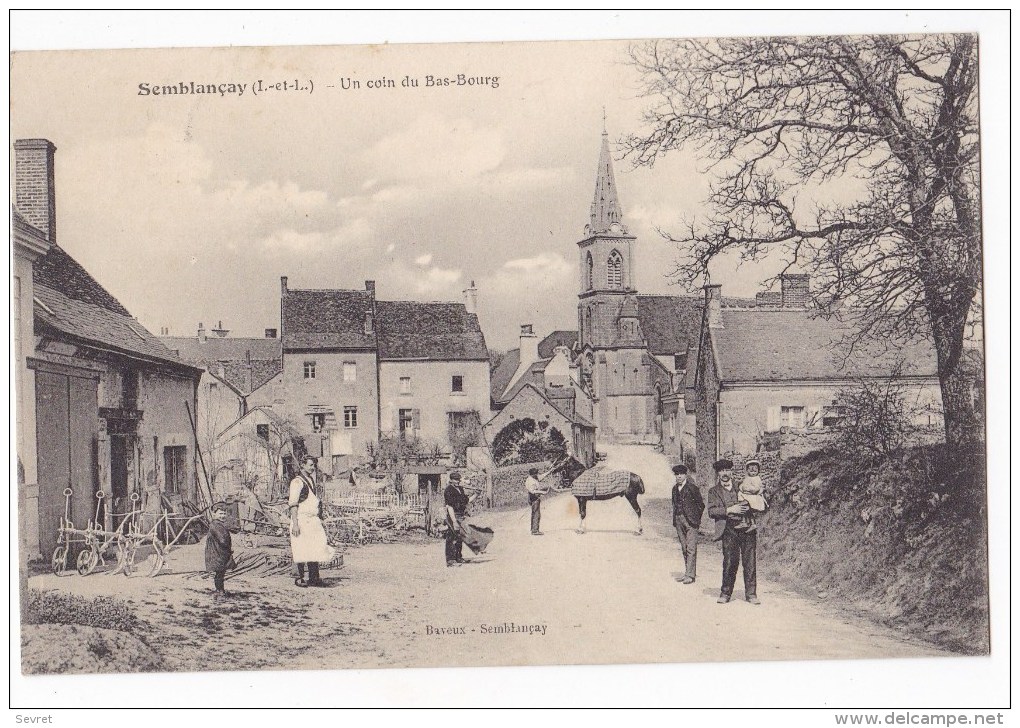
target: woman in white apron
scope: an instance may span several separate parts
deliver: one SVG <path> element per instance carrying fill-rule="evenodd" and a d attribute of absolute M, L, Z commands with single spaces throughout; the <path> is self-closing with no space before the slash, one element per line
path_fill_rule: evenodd
<path fill-rule="evenodd" d="M 320 503 L 314 489 L 314 474 L 316 466 L 316 458 L 307 455 L 302 461 L 300 474 L 291 481 L 288 502 L 291 521 L 291 544 L 293 561 L 297 564 L 299 577 L 294 581 L 297 586 L 323 586 L 319 573 L 319 563 L 332 561 L 335 551 L 328 545 L 326 533 L 319 513 Z M 308 567 L 308 581 L 305 580 L 305 567 L 306 563 Z"/>

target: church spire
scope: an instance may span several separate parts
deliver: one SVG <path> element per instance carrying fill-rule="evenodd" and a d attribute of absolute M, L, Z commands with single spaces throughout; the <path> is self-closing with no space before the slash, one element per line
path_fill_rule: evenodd
<path fill-rule="evenodd" d="M 619 232 L 626 233 L 626 229 L 623 225 L 621 208 L 618 200 L 610 150 L 608 132 L 605 127 L 605 117 L 602 135 L 602 142 L 596 181 L 594 198 L 591 207 L 590 217 L 589 234 L 606 233 L 615 222 L 621 226 Z"/>

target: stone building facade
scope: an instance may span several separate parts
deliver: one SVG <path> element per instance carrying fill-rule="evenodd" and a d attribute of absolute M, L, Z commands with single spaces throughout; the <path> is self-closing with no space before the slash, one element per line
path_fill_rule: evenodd
<path fill-rule="evenodd" d="M 393 301 L 376 300 L 374 281 L 366 281 L 365 290 L 306 290 L 289 288 L 286 277 L 281 280 L 282 373 L 259 391 L 256 399 L 271 400 L 274 409 L 308 435 L 309 451 L 322 456 L 322 469 L 339 471 L 366 459 L 369 446 L 384 437 L 415 439 L 449 452 L 452 431 L 471 425 L 478 431 L 490 415 L 488 350 L 473 307 L 474 289 L 466 291 L 466 303 Z"/>
<path fill-rule="evenodd" d="M 865 381 L 887 381 L 894 376 L 917 427 L 937 429 L 941 424 L 941 398 L 934 347 L 924 338 L 899 343 L 855 335 L 851 323 L 838 316 L 822 317 L 808 306 L 810 280 L 804 275 L 784 277 L 779 295 L 757 297 L 755 307 L 723 307 L 720 285 L 705 286 L 705 312 L 700 333 L 692 385 L 687 396 L 696 416 L 696 457 L 700 479 L 707 485 L 712 473 L 707 466 L 722 455 L 750 455 L 758 451 L 769 434 L 816 434 L 837 425 L 843 414 L 836 403 L 840 393 Z"/>

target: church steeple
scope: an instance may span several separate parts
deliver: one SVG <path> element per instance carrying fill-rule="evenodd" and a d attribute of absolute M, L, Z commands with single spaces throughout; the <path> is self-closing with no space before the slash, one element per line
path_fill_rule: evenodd
<path fill-rule="evenodd" d="M 618 233 L 626 234 L 627 230 L 623 225 L 622 213 L 617 194 L 610 150 L 608 133 L 604 126 L 602 134 L 602 142 L 596 181 L 594 198 L 591 206 L 590 221 L 587 232 L 592 235 L 611 231 Z"/>

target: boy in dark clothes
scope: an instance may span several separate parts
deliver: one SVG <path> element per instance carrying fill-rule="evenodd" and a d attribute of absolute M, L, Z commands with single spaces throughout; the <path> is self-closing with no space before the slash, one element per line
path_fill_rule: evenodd
<path fill-rule="evenodd" d="M 211 521 L 208 534 L 205 552 L 206 570 L 213 573 L 215 591 L 217 595 L 226 595 L 224 585 L 226 571 L 236 568 L 232 553 L 232 542 L 230 533 L 225 523 L 227 512 L 226 504 L 221 502 L 214 505 L 211 510 Z"/>

